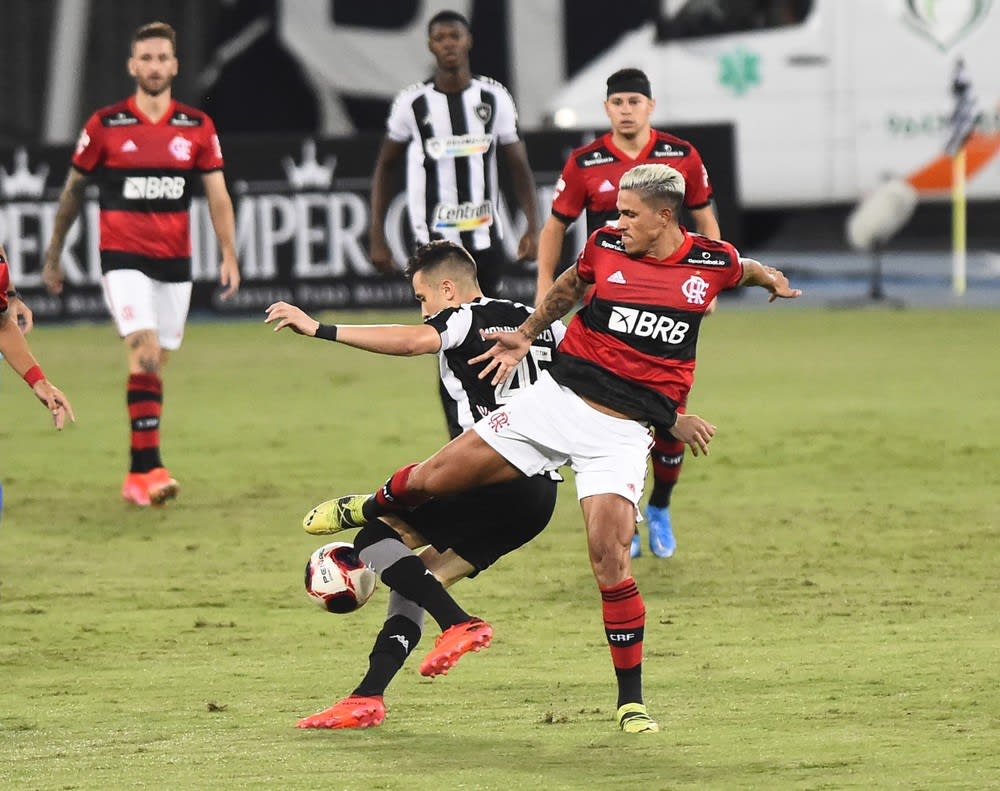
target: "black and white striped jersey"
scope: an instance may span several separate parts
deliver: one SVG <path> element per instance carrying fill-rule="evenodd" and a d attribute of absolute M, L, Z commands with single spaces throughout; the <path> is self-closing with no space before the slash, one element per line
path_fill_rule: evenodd
<path fill-rule="evenodd" d="M 417 243 L 443 238 L 459 243 L 469 250 L 482 250 L 491 246 L 491 232 L 496 239 L 503 238 L 503 229 L 497 208 L 499 197 L 496 158 L 497 147 L 518 142 L 517 115 L 513 100 L 506 88 L 491 78 L 476 75 L 462 93 L 444 93 L 436 89 L 432 80 L 407 87 L 396 96 L 387 120 L 387 136 L 396 142 L 408 144 L 406 182 L 408 212 Z"/>
<path fill-rule="evenodd" d="M 567 330 L 559 320 L 555 322 L 535 339 L 529 352 L 506 381 L 496 386 L 491 385 L 489 377 L 481 381 L 478 376 L 487 363 L 469 365 L 468 360 L 480 355 L 493 346 L 493 341 L 482 340 L 481 331 L 511 331 L 521 325 L 534 309 L 523 304 L 502 299 L 480 298 L 455 308 L 446 308 L 424 321 L 436 329 L 442 338 L 439 356 L 440 378 L 446 395 L 445 408 L 449 434 L 453 438 L 515 395 L 518 390 L 535 382 L 540 371 L 552 364 L 556 348 Z"/>

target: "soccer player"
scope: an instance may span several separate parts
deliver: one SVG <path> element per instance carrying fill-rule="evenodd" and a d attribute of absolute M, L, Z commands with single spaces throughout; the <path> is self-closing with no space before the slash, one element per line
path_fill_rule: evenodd
<path fill-rule="evenodd" d="M 162 372 L 170 353 L 181 346 L 192 287 L 189 211 L 195 175 L 200 176 L 221 253 L 220 280 L 224 300 L 237 291 L 240 280 L 234 243 L 235 223 L 232 202 L 225 183 L 221 148 L 212 120 L 204 112 L 173 100 L 170 86 L 178 70 L 175 29 L 164 22 L 154 22 L 140 27 L 133 36 L 127 67 L 137 86 L 132 97 L 94 112 L 82 130 L 60 200 L 41 277 L 51 293 L 61 293 L 64 281 L 61 257 L 68 230 L 80 212 L 85 182 L 91 177 L 100 187 L 100 243 L 103 291 L 106 303 L 124 343 L 128 359 L 127 404 L 131 427 L 131 462 L 121 490 L 123 499 L 138 506 L 160 505 L 178 495 L 178 484 L 165 467 L 160 455 L 160 424 L 163 396 Z"/>
<path fill-rule="evenodd" d="M 17 303 L 23 304 L 10 281 L 9 269 L 4 250 L 0 245 L 0 353 L 17 374 L 22 377 L 35 395 L 50 411 L 56 430 L 63 430 L 67 416 L 72 422 L 75 418 L 70 402 L 60 390 L 48 380 L 30 350 L 18 322 Z"/>
<path fill-rule="evenodd" d="M 586 209 L 588 230 L 592 232 L 617 217 L 616 201 L 620 177 L 639 163 L 667 163 L 685 176 L 684 204 L 694 223 L 696 231 L 712 239 L 721 238 L 719 225 L 712 206 L 712 186 L 700 154 L 690 142 L 651 127 L 650 117 L 656 107 L 647 75 L 639 69 L 627 67 L 608 76 L 605 110 L 611 123 L 611 131 L 570 153 L 556 186 L 551 212 L 542 229 L 539 244 L 536 304 L 540 303 L 552 285 L 567 230 Z M 676 549 L 669 508 L 672 493 L 680 474 L 684 456 L 684 444 L 665 432 L 656 431 L 652 450 L 653 486 L 646 509 L 650 549 L 657 557 L 671 557 Z M 633 559 L 641 554 L 641 543 L 637 530 L 630 547 Z"/>
<path fill-rule="evenodd" d="M 541 473 L 431 501 L 407 513 L 368 519 L 353 540 L 362 560 L 376 570 L 391 590 L 387 617 L 370 654 L 368 672 L 350 695 L 327 709 L 298 722 L 301 728 L 358 728 L 381 724 L 385 717 L 384 691 L 421 638 L 424 609 L 431 614 L 443 631 L 434 648 L 420 666 L 421 674 L 432 676 L 447 672 L 464 652 L 488 646 L 493 628 L 464 611 L 442 586 L 481 572 L 502 556 L 532 539 L 546 526 L 555 507 L 557 474 Z M 477 282 L 475 262 L 468 252 L 454 242 L 439 240 L 419 247 L 406 268 L 425 321 L 422 325 L 323 325 L 294 306 L 280 301 L 269 307 L 266 320 L 278 330 L 287 327 L 302 335 L 324 338 L 371 352 L 404 356 L 437 353 L 443 392 L 449 396 L 445 411 L 454 437 L 528 386 L 550 363 L 566 329 L 559 321 L 542 330 L 511 381 L 495 386 L 478 377 L 485 364 L 471 365 L 469 359 L 483 354 L 490 345 L 480 333 L 521 325 L 533 309 L 508 300 L 485 298 Z M 426 545 L 419 558 L 410 550 Z M 324 533 L 323 525 L 318 525 L 309 532 Z"/>
<path fill-rule="evenodd" d="M 476 259 L 480 286 L 487 295 L 499 295 L 507 261 L 500 243 L 504 230 L 498 212 L 499 188 L 496 151 L 502 149 L 517 199 L 527 219 L 527 229 L 519 241 L 518 259 L 534 259 L 537 253 L 539 215 L 534 180 L 518 130 L 516 109 L 507 88 L 491 78 L 472 74 L 469 57 L 473 42 L 467 18 L 455 11 L 441 11 L 428 24 L 429 48 L 437 64 L 430 79 L 403 89 L 394 100 L 387 122 L 387 129 L 372 176 L 370 254 L 373 264 L 383 272 L 391 272 L 395 267 L 385 233 L 386 214 L 392 198 L 392 174 L 406 153 L 406 191 L 410 225 L 417 244 L 444 238 L 461 244 Z"/>
<path fill-rule="evenodd" d="M 361 524 L 383 513 L 400 513 L 439 497 L 572 464 L 584 519 L 592 567 L 601 595 L 605 629 L 618 684 L 617 722 L 624 732 L 637 733 L 659 730 L 643 703 L 642 671 L 645 607 L 631 571 L 629 550 L 644 480 L 650 426 L 662 426 L 698 453 L 706 453 L 716 427 L 698 416 L 679 412 L 693 381 L 698 328 L 711 300 L 725 288 L 757 285 L 771 292 L 769 300 L 799 296 L 780 271 L 741 257 L 731 244 L 684 231 L 676 219 L 686 192 L 682 174 L 665 164 L 635 166 L 622 177 L 617 201 L 619 225 L 595 230 L 574 265 L 561 275 L 536 311 L 514 330 L 486 334 L 497 343 L 471 363 L 489 362 L 480 375 L 498 386 L 520 367 L 538 334 L 585 298 L 584 306 L 571 320 L 555 363 L 530 386 L 423 462 L 400 467 L 374 495 L 348 495 L 316 506 L 306 517 L 307 524 L 332 532 Z"/>

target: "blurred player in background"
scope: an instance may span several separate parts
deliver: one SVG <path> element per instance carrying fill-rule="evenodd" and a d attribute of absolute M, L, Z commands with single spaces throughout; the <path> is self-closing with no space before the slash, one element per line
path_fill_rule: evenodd
<path fill-rule="evenodd" d="M 502 276 L 508 264 L 501 242 L 504 232 L 498 211 L 500 196 L 496 159 L 497 148 L 502 149 L 518 202 L 527 219 L 527 229 L 518 243 L 518 260 L 534 259 L 537 253 L 539 215 L 534 180 L 523 143 L 519 137 L 516 108 L 507 89 L 491 78 L 472 74 L 469 57 L 473 43 L 468 20 L 456 11 L 441 11 L 428 24 L 429 48 L 437 63 L 432 78 L 403 89 L 394 100 L 387 122 L 387 129 L 372 176 L 370 254 L 373 264 L 384 273 L 393 271 L 395 266 L 385 233 L 385 219 L 392 197 L 392 174 L 406 153 L 406 192 L 410 223 L 417 245 L 438 238 L 460 243 L 476 259 L 479 283 L 486 295 L 502 296 Z"/>
<path fill-rule="evenodd" d="M 164 22 L 154 22 L 140 27 L 133 36 L 127 68 L 137 87 L 133 97 L 94 112 L 81 132 L 60 201 L 41 277 L 51 293 L 60 294 L 65 280 L 61 258 L 68 231 L 81 210 L 85 182 L 91 177 L 100 187 L 100 242 L 103 290 L 106 304 L 125 343 L 128 360 L 127 404 L 131 427 L 131 464 L 122 487 L 122 498 L 138 506 L 159 505 L 177 496 L 179 485 L 164 466 L 160 453 L 160 422 L 163 396 L 162 371 L 170 352 L 180 348 L 192 290 L 191 251 L 189 211 L 195 175 L 199 175 L 221 252 L 220 281 L 226 299 L 238 290 L 240 279 L 234 244 L 235 218 L 223 171 L 222 149 L 212 121 L 204 112 L 171 99 L 171 84 L 178 71 L 175 30 Z"/>
<path fill-rule="evenodd" d="M 431 614 L 443 631 L 434 648 L 421 665 L 421 674 L 431 676 L 446 672 L 463 653 L 489 645 L 492 627 L 464 611 L 442 587 L 486 569 L 502 556 L 531 540 L 549 523 L 555 504 L 558 476 L 545 473 L 434 500 L 404 515 L 387 515 L 367 521 L 353 540 L 361 560 L 376 570 L 391 589 L 386 620 L 373 646 L 367 673 L 349 697 L 297 723 L 301 728 L 358 728 L 378 725 L 385 719 L 384 691 L 421 638 L 424 610 Z M 483 365 L 470 365 L 468 359 L 483 354 L 490 345 L 479 332 L 520 325 L 533 310 L 516 302 L 485 297 L 477 282 L 475 261 L 456 243 L 440 240 L 419 247 L 406 268 L 425 321 L 422 325 L 323 325 L 296 307 L 280 301 L 268 309 L 266 321 L 274 324 L 276 332 L 286 326 L 300 334 L 332 340 L 371 352 L 403 356 L 437 353 L 443 391 L 449 395 L 446 411 L 450 434 L 455 437 L 534 381 L 552 361 L 566 328 L 558 321 L 539 336 L 511 384 L 495 386 L 478 378 Z M 316 535 L 325 532 L 321 525 L 305 528 Z M 410 550 L 426 546 L 418 558 Z"/>
<path fill-rule="evenodd" d="M 540 303 L 553 283 L 568 227 L 586 210 L 588 233 L 618 217 L 616 202 L 619 182 L 623 174 L 634 166 L 646 163 L 667 164 L 679 171 L 685 180 L 684 206 L 693 220 L 696 231 L 712 239 L 721 239 L 720 229 L 712 204 L 712 186 L 700 154 L 690 142 L 651 127 L 650 118 L 656 106 L 646 73 L 634 68 L 618 70 L 608 77 L 605 109 L 611 124 L 611 131 L 572 152 L 565 164 L 554 194 L 551 212 L 543 227 L 539 244 L 536 304 Z M 656 431 L 652 453 L 654 483 L 646 511 L 650 549 L 657 557 L 671 557 L 676 549 L 669 509 L 671 495 L 680 474 L 684 456 L 684 445 L 666 432 Z M 641 555 L 641 544 L 637 530 L 631 545 L 632 558 Z"/>
<path fill-rule="evenodd" d="M 24 305 L 10 280 L 9 269 L 4 250 L 0 245 L 0 354 L 17 374 L 21 376 L 39 400 L 49 409 L 57 430 L 63 430 L 67 416 L 72 422 L 75 417 L 70 403 L 63 393 L 47 379 L 30 350 L 19 325 L 17 308 Z"/>

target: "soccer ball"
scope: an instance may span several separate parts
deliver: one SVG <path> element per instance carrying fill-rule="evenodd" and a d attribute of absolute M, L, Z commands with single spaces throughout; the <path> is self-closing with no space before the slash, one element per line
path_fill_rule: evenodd
<path fill-rule="evenodd" d="M 330 613 L 346 613 L 356 611 L 370 599 L 376 587 L 377 575 L 360 560 L 352 544 L 344 542 L 333 542 L 325 545 L 313 552 L 306 565 L 304 584 L 308 594 Z"/>

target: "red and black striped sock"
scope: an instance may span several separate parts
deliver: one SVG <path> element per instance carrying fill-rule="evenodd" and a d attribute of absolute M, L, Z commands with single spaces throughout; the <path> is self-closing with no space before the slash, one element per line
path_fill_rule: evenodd
<path fill-rule="evenodd" d="M 653 487 L 649 500 L 650 505 L 660 508 L 664 508 L 669 506 L 672 491 L 680 475 L 685 453 L 685 444 L 666 433 L 662 436 L 658 432 L 654 438 L 654 443 L 651 452 L 653 475 Z"/>
<path fill-rule="evenodd" d="M 601 587 L 603 619 L 619 689 L 618 706 L 633 702 L 642 703 L 642 662 L 645 614 L 644 602 L 633 578 L 629 578 L 609 588 Z"/>
<path fill-rule="evenodd" d="M 143 473 L 162 465 L 159 446 L 159 430 L 162 405 L 162 379 L 156 374 L 137 373 L 129 376 L 127 387 L 127 403 L 131 426 L 131 458 L 130 471 L 134 473 Z"/>
<path fill-rule="evenodd" d="M 364 515 L 371 520 L 387 513 L 398 513 L 410 510 L 428 501 L 432 498 L 420 493 L 411 492 L 408 488 L 408 480 L 412 471 L 418 463 L 412 463 L 397 470 L 375 493 L 365 504 Z"/>

